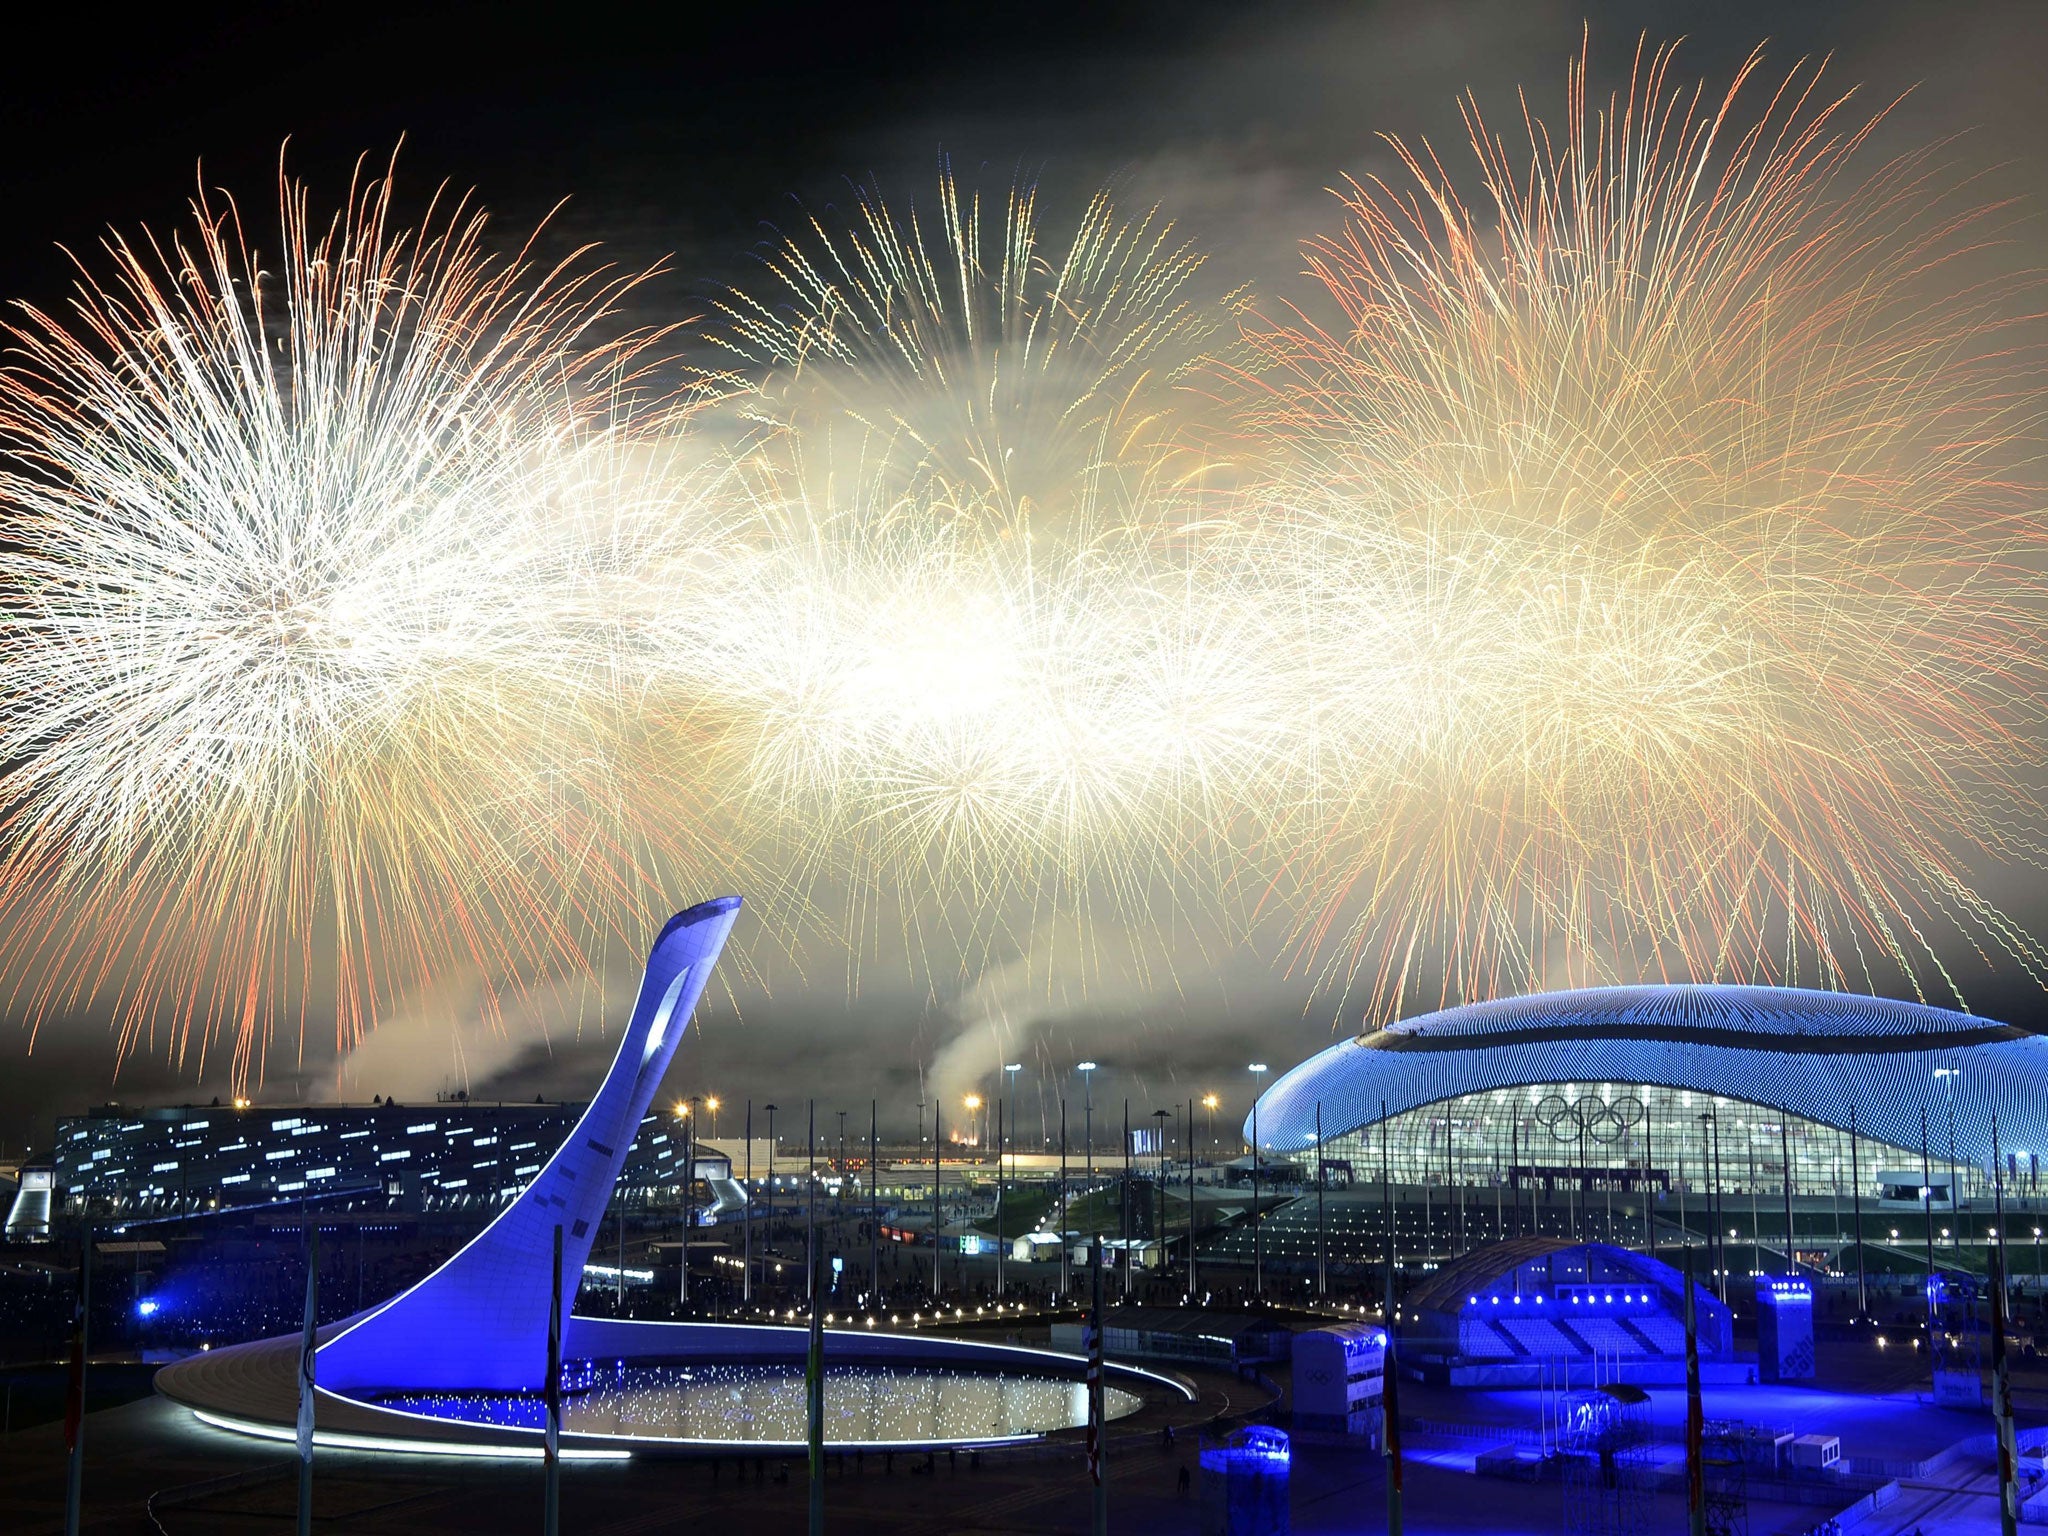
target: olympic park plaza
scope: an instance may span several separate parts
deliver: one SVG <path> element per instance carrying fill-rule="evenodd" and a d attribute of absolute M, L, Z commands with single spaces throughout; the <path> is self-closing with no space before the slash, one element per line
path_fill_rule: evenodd
<path fill-rule="evenodd" d="M 1399 1370 L 1425 1397 L 1402 1400 L 1412 1452 L 1471 1475 L 1543 1476 L 1532 1467 L 1606 1464 L 1592 1502 L 1652 1504 L 1671 1471 L 1670 1392 L 1684 1381 L 1687 1273 L 1708 1416 L 1749 1470 L 1748 1499 L 1843 1507 L 1927 1466 L 1907 1453 L 1972 1444 L 1992 1427 L 1979 1384 L 1990 1264 L 2002 1254 L 2014 1337 L 2030 1358 L 2039 1288 L 2037 1150 L 2048 1142 L 2048 1042 L 2020 1028 L 1920 1004 L 1803 990 L 1728 986 L 1597 988 L 1456 1007 L 1345 1039 L 1280 1075 L 1244 1118 L 1250 1155 L 1226 1162 L 1173 1157 L 1156 1141 L 1124 1178 L 1148 1186 L 1155 1240 L 1109 1279 L 1112 1396 L 1127 1427 L 1182 1424 L 1223 1448 L 1255 1421 L 1293 1429 L 1300 1444 L 1381 1449 L 1385 1334 L 1374 1283 L 1392 1273 Z M 317 1444 L 536 1454 L 557 1240 L 566 1276 L 583 1272 L 617 1175 L 740 909 L 732 897 L 682 912 L 661 933 L 612 1069 L 560 1149 L 479 1234 L 418 1285 L 319 1330 Z M 1001 1449 L 1078 1433 L 1072 1419 L 1003 1413 L 1003 1391 L 1079 1381 L 1078 1326 L 1053 1319 L 1048 1333 L 881 1328 L 873 1315 L 826 1331 L 827 1373 L 935 1373 L 995 1394 L 996 1417 L 964 1426 L 940 1413 L 896 1434 L 827 1429 L 835 1445 Z M 559 1348 L 569 1382 L 800 1361 L 803 1327 L 568 1316 Z M 215 1348 L 158 1373 L 160 1396 L 220 1430 L 287 1439 L 296 1410 L 297 1340 Z M 564 1421 L 563 1454 L 590 1458 L 720 1449 L 686 1427 L 637 1425 L 613 1393 L 611 1415 Z M 1209 1346 L 1228 1338 L 1234 1370 L 1273 1389 L 1268 1399 L 1208 1395 L 1188 1328 L 1160 1318 L 1163 1287 Z M 1473 1445 L 1448 1450 L 1464 1395 Z M 757 1434 L 758 1448 L 801 1444 L 801 1429 Z M 1362 1477 L 1383 1476 L 1376 1453 L 1356 1460 Z M 1607 1509 L 1610 1528 L 1655 1529 Z"/>

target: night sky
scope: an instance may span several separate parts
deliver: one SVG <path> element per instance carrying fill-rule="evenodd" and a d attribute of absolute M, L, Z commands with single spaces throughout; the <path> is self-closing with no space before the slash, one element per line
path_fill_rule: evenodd
<path fill-rule="evenodd" d="M 1507 121 L 1518 82 L 1549 106 L 1590 22 L 1597 89 L 1625 79 L 1638 31 L 1687 39 L 1681 69 L 1719 84 L 1761 40 L 1779 71 L 1806 55 L 1831 54 L 1830 79 L 1862 83 L 1872 104 L 1912 91 L 1881 132 L 1880 150 L 1957 135 L 1956 155 L 1987 170 L 1988 193 L 2033 198 L 2018 238 L 2039 244 L 2048 153 L 2048 9 L 2029 4 L 1614 4 L 1248 5 L 1178 2 L 1160 5 L 985 7 L 398 7 L 162 7 L 119 21 L 86 7 L 52 14 L 75 34 L 12 53 L 0 102 L 0 296 L 56 306 L 69 279 L 61 246 L 88 252 L 106 227 L 175 224 L 198 174 L 267 214 L 282 143 L 293 172 L 338 198 L 359 155 L 381 161 L 398 142 L 405 195 L 473 186 L 509 239 L 566 199 L 548 238 L 563 248 L 594 240 L 626 267 L 667 260 L 669 273 L 639 291 L 635 320 L 686 321 L 719 284 L 746 276 L 753 251 L 800 202 L 830 202 L 861 179 L 914 198 L 930 189 L 941 156 L 983 188 L 1034 177 L 1052 210 L 1074 207 L 1105 182 L 1131 207 L 1157 202 L 1229 272 L 1284 301 L 1300 280 L 1296 242 L 1336 223 L 1327 187 L 1388 164 L 1380 132 L 1461 143 L 1456 97 L 1466 90 Z M 1097 996 L 1043 1025 L 1042 1059 L 1101 1058 L 1097 1103 L 1132 1095 L 1134 1116 L 1214 1087 L 1243 1112 L 1248 1058 L 1283 1068 L 1357 1022 L 1308 984 L 1247 953 L 1218 955 L 1160 995 Z M 922 1060 L 957 1026 L 944 998 L 847 990 L 844 969 L 825 964 L 813 982 L 710 1007 L 679 1056 L 671 1081 L 723 1095 L 861 1108 L 875 1094 L 907 1129 Z M 226 1093 L 224 1075 L 197 1084 L 146 1051 L 119 1068 L 103 1022 L 48 1020 L 30 1052 L 25 1018 L 0 1034 L 0 1141 L 47 1143 L 49 1116 L 112 1096 L 147 1103 Z M 473 1058 L 470 1088 L 482 1094 L 576 1096 L 594 1083 L 611 1043 L 587 1029 L 582 1038 L 516 1039 Z M 384 1090 L 414 1098 L 454 1078 L 445 1042 L 393 1037 Z M 2023 1022 L 2048 1019 L 2040 992 L 2012 973 L 1970 982 L 1973 1006 Z M 290 1101 L 332 1079 L 331 1062 L 274 1057 L 265 1099 Z M 2039 931 L 2047 914 L 2030 880 L 2001 875 L 1990 886 Z M 677 906 L 714 891 L 670 892 Z"/>

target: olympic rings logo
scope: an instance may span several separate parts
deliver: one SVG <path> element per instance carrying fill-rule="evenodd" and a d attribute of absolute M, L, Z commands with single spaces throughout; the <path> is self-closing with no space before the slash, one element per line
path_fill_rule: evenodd
<path fill-rule="evenodd" d="M 1632 1094 L 1625 1094 L 1610 1101 L 1589 1094 L 1574 1100 L 1553 1092 L 1540 1099 L 1533 1112 L 1536 1122 L 1560 1142 L 1572 1141 L 1583 1135 L 1601 1144 L 1613 1144 L 1648 1117 L 1643 1100 Z"/>

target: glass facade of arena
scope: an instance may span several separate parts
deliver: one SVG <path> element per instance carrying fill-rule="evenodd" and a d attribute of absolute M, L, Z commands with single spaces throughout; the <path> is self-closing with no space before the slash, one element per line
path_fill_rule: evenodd
<path fill-rule="evenodd" d="M 1802 1260 L 1838 1278 L 1854 1276 L 1855 1190 L 1848 1133 L 1782 1112 L 1707 1093 L 1619 1084 L 1552 1084 L 1484 1091 L 1389 1117 L 1385 1125 L 1397 1265 L 1404 1274 L 1424 1271 L 1499 1239 L 1535 1236 L 1642 1248 L 1718 1242 L 1701 1274 L 1718 1275 L 1718 1260 L 1735 1276 L 1778 1269 L 1785 1249 L 1785 1150 L 1789 1147 L 1797 1248 Z M 1347 1283 L 1374 1275 L 1383 1259 L 1386 1209 L 1381 1196 L 1381 1126 L 1365 1127 L 1327 1137 L 1321 1165 L 1329 1187 L 1324 1200 L 1315 1198 L 1313 1145 L 1284 1155 L 1274 1168 L 1272 1191 L 1294 1197 L 1268 1213 L 1263 1224 L 1261 1256 L 1268 1273 L 1308 1284 L 1320 1258 Z M 1866 1257 L 1871 1269 L 1919 1273 L 1923 1250 L 1918 1200 L 1922 1152 L 1858 1136 L 1853 1166 L 1861 1185 Z M 1930 1206 L 1937 1262 L 1952 1262 L 1959 1246 L 1982 1246 L 1997 1224 L 1990 1172 L 1958 1158 L 1952 1165 L 1944 1104 L 1930 1118 L 1926 1177 L 1937 1195 Z M 2032 1152 L 2009 1152 L 2002 1192 L 2015 1274 L 2041 1275 L 2047 1194 Z M 1203 1239 L 1200 1252 L 1208 1260 L 1250 1264 L 1254 1246 L 1249 1224 L 1239 1224 Z M 1942 1196 L 1953 1180 L 1960 1204 L 1950 1208 Z M 1719 1179 L 1711 1173 L 1718 1133 Z"/>
<path fill-rule="evenodd" d="M 1852 1166 L 1867 1201 L 1881 1199 L 1884 1174 L 1910 1174 L 1917 1186 L 1922 1166 L 1921 1148 L 1896 1146 L 1858 1135 L 1853 1160 L 1848 1132 L 1732 1099 L 1699 1092 L 1617 1084 L 1548 1084 L 1480 1092 L 1389 1117 L 1386 1156 L 1396 1184 L 1432 1187 L 1585 1189 L 1597 1193 L 1630 1191 L 1648 1185 L 1664 1191 L 1700 1191 L 1715 1183 L 1723 1194 L 1783 1196 L 1789 1151 L 1792 1193 L 1802 1197 L 1853 1194 Z M 1949 1122 L 1938 1102 L 1928 1124 L 1928 1178 L 1937 1191 L 1953 1185 L 1964 1203 L 1992 1199 L 1989 1171 L 1951 1160 Z M 1381 1130 L 1375 1126 L 1328 1136 L 1323 1153 L 1326 1175 L 1368 1185 L 1381 1176 Z M 2040 1157 L 2029 1150 L 2008 1152 L 2005 1195 L 2022 1198 L 2039 1194 Z M 1314 1171 L 1313 1147 L 1290 1154 L 1307 1175 Z"/>

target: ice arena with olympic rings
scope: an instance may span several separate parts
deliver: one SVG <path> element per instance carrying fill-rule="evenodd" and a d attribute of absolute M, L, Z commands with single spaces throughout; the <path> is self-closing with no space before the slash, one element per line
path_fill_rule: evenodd
<path fill-rule="evenodd" d="M 1722 984 L 1591 988 L 1455 1007 L 1368 1031 L 1321 1051 L 1275 1080 L 1244 1121 L 1269 1180 L 1353 1192 L 1317 1217 L 1313 1202 L 1296 1201 L 1264 1223 L 1262 1260 L 1286 1273 L 1317 1261 L 1362 1268 L 1381 1260 L 1374 1192 L 1385 1177 L 1410 1229 L 1403 1247 L 1427 1268 L 1485 1242 L 1521 1237 L 1609 1241 L 1648 1251 L 1712 1237 L 1720 1246 L 1702 1258 L 1742 1276 L 1797 1266 L 1839 1275 L 1870 1267 L 1921 1268 L 1923 1243 L 1982 1241 L 2001 1200 L 2015 1212 L 2013 1271 L 2037 1271 L 2031 1232 L 2043 1150 L 2048 1150 L 2048 1040 L 2016 1026 L 1933 1006 L 1832 992 Z M 1251 1237 L 1231 1233 L 1229 1257 Z"/>

